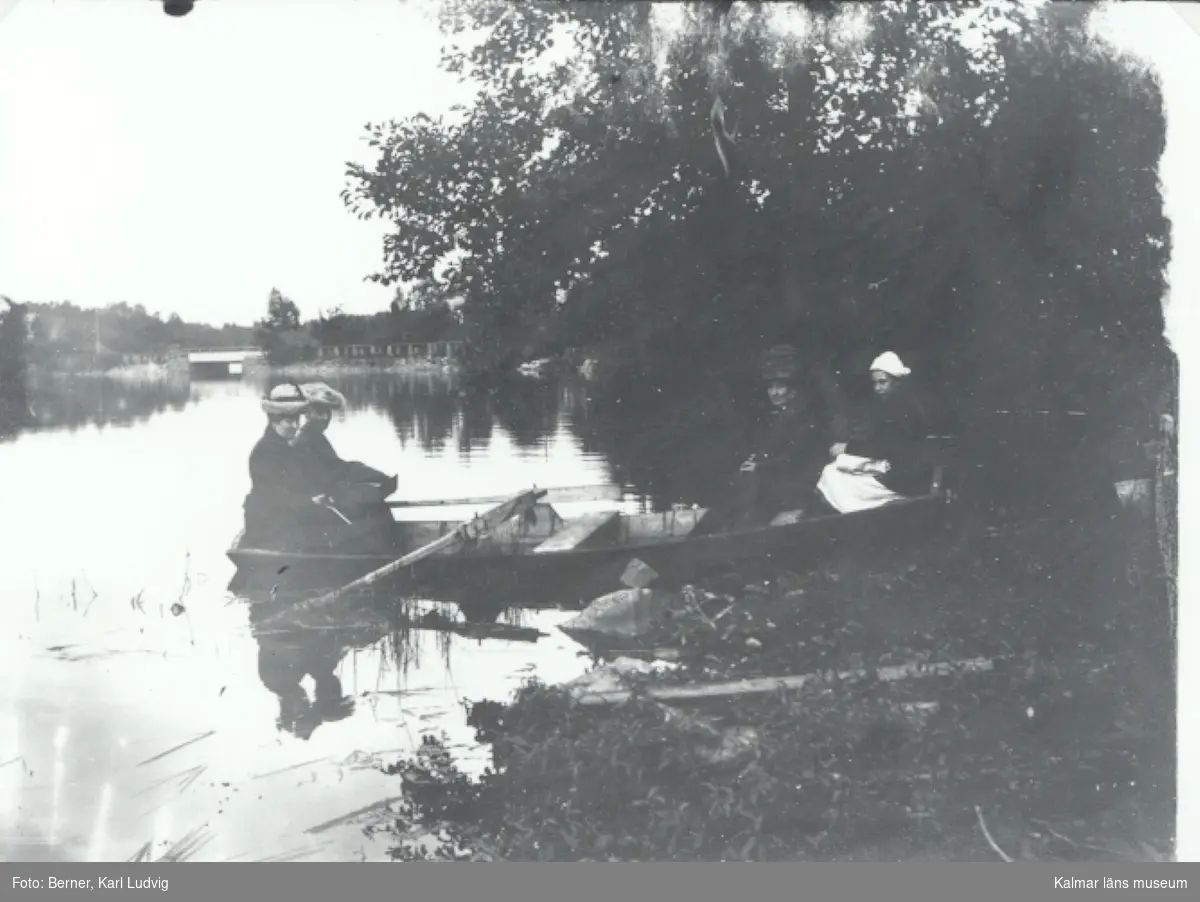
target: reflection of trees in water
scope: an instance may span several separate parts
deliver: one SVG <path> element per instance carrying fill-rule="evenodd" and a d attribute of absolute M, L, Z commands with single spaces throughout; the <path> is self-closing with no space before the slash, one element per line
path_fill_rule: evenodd
<path fill-rule="evenodd" d="M 453 434 L 457 410 L 457 400 L 453 382 L 442 376 L 428 375 L 393 375 L 382 377 L 350 377 L 328 380 L 331 385 L 344 394 L 351 409 L 371 409 L 388 415 L 403 446 L 415 439 L 426 452 L 440 450 Z"/>
<path fill-rule="evenodd" d="M 535 447 L 557 432 L 561 400 L 559 387 L 552 382 L 528 380 L 504 386 L 494 394 L 475 392 L 461 395 L 454 381 L 438 375 L 393 375 L 378 377 L 353 376 L 327 379 L 329 384 L 344 394 L 351 409 L 371 409 L 386 413 L 403 445 L 415 440 L 424 451 L 440 451 L 457 432 L 457 449 L 463 453 L 487 447 L 496 425 L 508 432 L 517 446 L 523 449 Z"/>
<path fill-rule="evenodd" d="M 586 451 L 603 455 L 610 464 L 615 480 L 636 488 L 659 505 L 684 500 L 710 504 L 724 474 L 732 474 L 749 449 L 748 440 L 757 419 L 766 411 L 765 394 L 752 364 L 743 375 L 688 368 L 686 374 L 671 366 L 658 367 L 659 371 L 632 371 L 588 392 L 588 398 L 575 400 L 571 408 L 572 429 L 582 440 Z"/>
<path fill-rule="evenodd" d="M 529 380 L 502 385 L 491 400 L 497 424 L 510 434 L 515 445 L 522 449 L 531 449 L 543 443 L 557 432 L 559 421 L 560 400 L 557 386 L 553 381 Z"/>
<path fill-rule="evenodd" d="M 28 390 L 26 415 L 23 421 L 17 423 L 13 433 L 23 427 L 33 431 L 64 429 L 72 431 L 85 426 L 125 426 L 144 421 L 156 414 L 169 410 L 180 411 L 192 402 L 189 383 L 185 381 L 159 382 L 121 382 L 107 379 L 62 377 L 31 384 Z"/>
<path fill-rule="evenodd" d="M 459 434 L 458 447 L 460 454 L 467 455 L 474 450 L 483 450 L 487 448 L 492 438 L 494 419 L 494 414 L 488 395 L 475 393 L 463 398 L 461 407 L 462 417 Z"/>

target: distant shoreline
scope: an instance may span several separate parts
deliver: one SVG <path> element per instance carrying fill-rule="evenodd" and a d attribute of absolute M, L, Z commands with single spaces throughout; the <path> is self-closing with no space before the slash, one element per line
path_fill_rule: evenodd
<path fill-rule="evenodd" d="M 403 360 L 373 360 L 344 361 L 338 360 L 308 361 L 282 365 L 247 364 L 245 372 L 247 376 L 259 375 L 301 377 L 335 377 L 341 375 L 400 374 L 458 374 L 461 370 L 461 365 L 453 361 Z"/>
<path fill-rule="evenodd" d="M 91 369 L 74 371 L 70 370 L 57 370 L 39 367 L 30 368 L 29 375 L 31 381 L 80 379 L 93 380 L 108 380 L 129 383 L 177 383 L 190 381 L 190 372 L 186 366 L 182 367 L 159 363 L 143 363 L 116 366 L 105 370 Z"/>

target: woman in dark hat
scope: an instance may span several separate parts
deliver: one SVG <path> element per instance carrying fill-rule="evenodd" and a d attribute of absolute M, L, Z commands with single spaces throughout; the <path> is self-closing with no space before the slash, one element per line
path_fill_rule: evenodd
<path fill-rule="evenodd" d="M 714 507 L 701 523 L 704 533 L 765 525 L 785 511 L 800 516 L 816 507 L 824 507 L 814 489 L 828 457 L 828 421 L 800 388 L 801 364 L 798 352 L 790 345 L 775 345 L 764 354 L 761 369 L 771 409 L 753 443 L 755 451 L 741 466 L 731 483 L 727 502 Z"/>

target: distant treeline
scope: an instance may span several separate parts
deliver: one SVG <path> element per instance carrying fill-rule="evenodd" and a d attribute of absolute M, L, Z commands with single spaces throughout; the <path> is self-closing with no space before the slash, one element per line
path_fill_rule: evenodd
<path fill-rule="evenodd" d="M 103 370 L 119 364 L 130 355 L 164 355 L 174 350 L 198 347 L 230 347 L 252 345 L 255 339 L 253 327 L 228 324 L 219 327 L 201 323 L 186 322 L 175 313 L 165 319 L 139 305 L 120 303 L 100 308 L 84 308 L 70 302 L 53 303 L 28 303 L 25 309 L 27 338 L 25 356 L 27 365 L 40 369 L 59 371 Z"/>
<path fill-rule="evenodd" d="M 30 368 L 47 372 L 105 371 L 137 358 L 153 358 L 188 349 L 262 346 L 270 350 L 278 341 L 290 350 L 281 356 L 299 359 L 315 355 L 316 348 L 324 345 L 379 344 L 391 342 L 451 340 L 458 337 L 459 321 L 447 304 L 433 304 L 417 309 L 404 309 L 399 303 L 380 313 L 360 315 L 334 311 L 303 322 L 294 303 L 273 291 L 267 318 L 252 325 L 225 324 L 221 326 L 185 321 L 177 313 L 164 317 L 141 306 L 120 303 L 100 308 L 82 307 L 70 302 L 21 304 L 0 311 L 0 330 L 4 335 L 5 370 L 15 374 Z"/>

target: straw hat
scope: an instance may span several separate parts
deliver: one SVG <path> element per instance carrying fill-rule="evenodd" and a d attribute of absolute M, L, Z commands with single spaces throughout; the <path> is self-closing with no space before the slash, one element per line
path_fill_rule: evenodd
<path fill-rule="evenodd" d="M 262 408 L 269 416 L 277 416 L 298 415 L 308 411 L 309 403 L 298 386 L 291 383 L 284 383 L 273 388 L 261 402 Z"/>
<path fill-rule="evenodd" d="M 343 410 L 346 406 L 346 399 L 343 395 L 324 383 L 306 383 L 299 388 L 311 406 L 337 410 Z"/>

